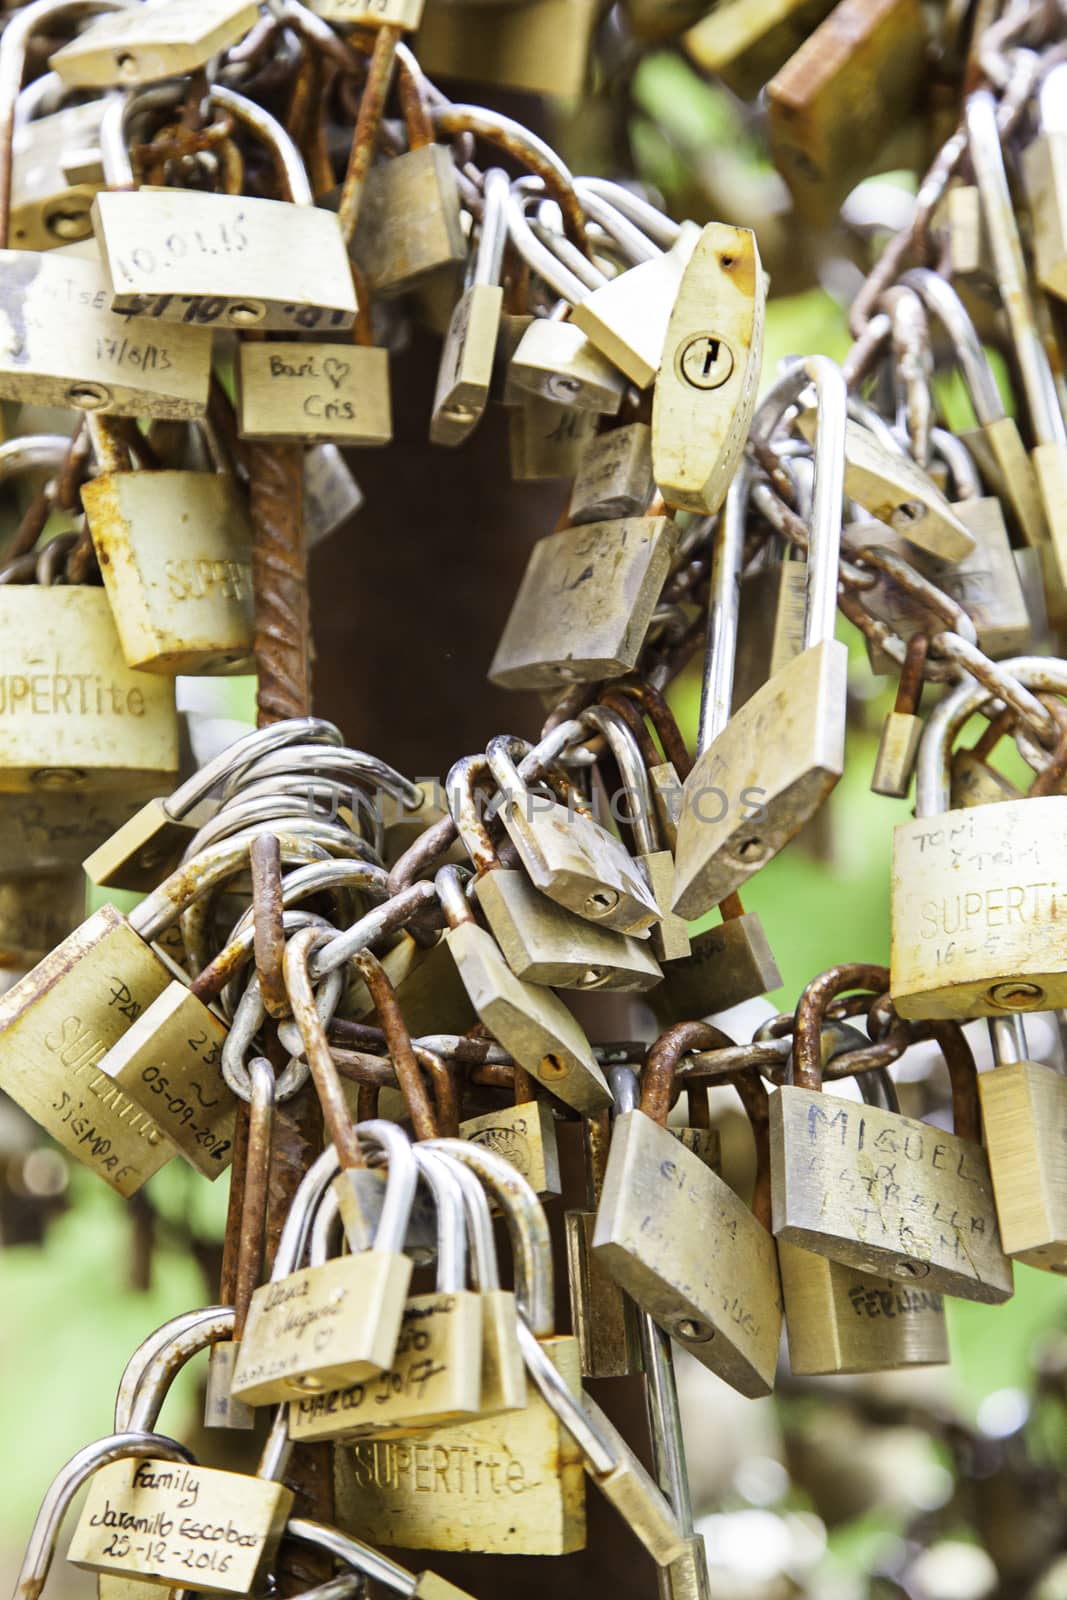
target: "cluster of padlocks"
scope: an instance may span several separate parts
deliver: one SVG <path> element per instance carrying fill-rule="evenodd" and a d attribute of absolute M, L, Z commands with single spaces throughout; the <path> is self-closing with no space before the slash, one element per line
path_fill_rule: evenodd
<path fill-rule="evenodd" d="M 1067 1271 L 1067 1079 L 1029 1054 L 1021 1014 L 1067 1007 L 1063 898 L 1067 585 L 1067 427 L 1060 353 L 1067 285 L 1067 18 L 1051 3 L 945 5 L 935 139 L 908 219 L 856 281 L 849 353 L 761 365 L 768 276 L 749 228 L 672 220 L 634 183 L 574 175 L 545 140 L 500 112 L 448 100 L 425 70 L 485 72 L 521 38 L 532 79 L 585 62 L 593 13 L 577 0 L 431 6 L 423 53 L 419 0 L 38 0 L 5 9 L 0 45 L 0 389 L 10 423 L 0 477 L 26 480 L 0 577 L 0 944 L 19 977 L 0 999 L 0 1086 L 67 1154 L 126 1198 L 172 1160 L 231 1184 L 220 1299 L 151 1333 L 123 1374 L 112 1435 L 88 1445 L 57 1474 L 27 1550 L 18 1596 L 36 1600 L 75 1494 L 90 1483 L 67 1556 L 130 1600 L 146 1585 L 239 1595 L 295 1592 L 283 1555 L 294 1544 L 319 1554 L 322 1600 L 341 1600 L 369 1581 L 432 1600 L 462 1592 L 430 1570 L 415 1575 L 380 1549 L 555 1555 L 583 1548 L 587 1475 L 659 1567 L 670 1600 L 707 1594 L 704 1545 L 693 1529 L 671 1356 L 676 1344 L 745 1397 L 769 1395 L 780 1360 L 807 1377 L 947 1363 L 944 1296 L 998 1305 L 1013 1294 L 1013 1262 Z M 488 674 L 496 686 L 542 694 L 543 726 L 495 736 L 432 783 L 412 781 L 310 712 L 306 549 L 344 525 L 361 500 L 346 447 L 390 444 L 390 344 L 409 315 L 442 333 L 430 441 L 462 447 L 491 405 L 508 408 L 513 478 L 571 481 L 565 516 L 534 545 Z M 874 156 L 851 122 L 855 85 L 889 116 L 935 37 L 917 3 L 882 0 L 677 7 L 635 0 L 626 14 L 638 37 L 672 37 L 743 97 L 760 93 L 799 231 L 833 219 Z M 846 768 L 847 648 L 834 634 L 838 610 L 865 635 L 873 671 L 900 677 L 871 788 L 903 803 L 894 841 L 891 969 L 860 960 L 813 976 L 790 1012 L 739 1038 L 713 1020 L 781 984 L 767 936 L 739 894 L 818 814 Z M 210 1346 L 206 1425 L 267 1431 L 258 1470 L 204 1468 L 156 1423 L 176 1371 Z M 257 672 L 261 725 L 196 764 L 180 763 L 177 678 Z M 889 1066 L 931 1040 L 949 1075 L 952 1131 L 901 1114 Z M 723 1178 L 708 1088 L 736 1089 L 756 1147 L 750 1202 Z M 645 1373 L 654 1470 L 583 1387 L 583 1380 Z M 568 1000 L 595 990 L 639 997 L 648 1026 L 630 1041 L 591 1039 Z M 580 1124 L 589 1200 L 550 1224 L 542 1201 L 561 1193 L 557 1129 Z M 704 639 L 700 732 L 691 752 L 664 694 Z M 565 1240 L 571 1331 L 557 1332 L 552 1232 Z M 333 1487 L 315 1496 L 296 1463 L 325 1442 Z M 1004 739 L 1033 778 L 1024 792 L 988 759 Z M 975 420 L 950 429 L 945 398 L 962 379 Z M 978 1074 L 971 1020 L 986 1018 L 996 1065 Z M 100 903 L 84 922 L 83 864 Z"/>

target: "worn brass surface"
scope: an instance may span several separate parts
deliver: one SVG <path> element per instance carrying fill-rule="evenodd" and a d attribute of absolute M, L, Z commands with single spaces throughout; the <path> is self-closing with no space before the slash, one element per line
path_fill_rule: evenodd
<path fill-rule="evenodd" d="M 128 87 L 190 72 L 205 65 L 215 54 L 238 42 L 257 20 L 258 8 L 253 0 L 164 0 L 147 8 L 136 6 L 97 18 L 77 37 L 51 55 L 49 65 L 71 87 Z"/>
<path fill-rule="evenodd" d="M 84 861 L 85 874 L 97 885 L 146 892 L 155 887 L 180 860 L 195 831 L 195 825 L 189 820 L 175 820 L 167 812 L 162 799 L 155 798 L 148 801 L 109 835 Z"/>
<path fill-rule="evenodd" d="M 412 1270 L 409 1256 L 371 1249 L 299 1270 L 278 1282 L 264 1284 L 253 1293 L 231 1387 L 236 1398 L 255 1405 L 295 1399 L 369 1379 L 392 1366 Z"/>
<path fill-rule="evenodd" d="M 924 724 L 920 716 L 893 710 L 887 713 L 883 726 L 870 787 L 874 793 L 895 798 L 905 798 L 909 790 Z"/>
<path fill-rule="evenodd" d="M 682 1021 L 706 1018 L 739 1003 L 778 988 L 783 981 L 758 914 L 750 912 L 706 928 L 692 938 L 690 955 L 666 964 L 664 982 L 646 997 L 661 1028 Z"/>
<path fill-rule="evenodd" d="M 483 1115 L 463 1120 L 459 1127 L 460 1136 L 482 1146 L 509 1161 L 542 1197 L 561 1193 L 559 1159 L 554 1117 L 549 1106 L 539 1099 L 503 1107 Z"/>
<path fill-rule="evenodd" d="M 610 1103 L 610 1091 L 583 1032 L 563 1003 L 550 989 L 523 982 L 510 971 L 488 932 L 471 922 L 449 931 L 446 939 L 472 1003 L 481 1021 L 520 1065 L 560 1099 L 585 1115 L 595 1115 Z"/>
<path fill-rule="evenodd" d="M 678 241 L 660 257 L 627 269 L 580 301 L 572 311 L 572 321 L 587 334 L 596 347 L 641 390 L 649 387 L 654 381 L 662 359 L 669 321 L 681 278 L 701 233 L 696 224 L 685 222 Z"/>
<path fill-rule="evenodd" d="M 440 268 L 460 263 L 466 258 L 466 245 L 460 221 L 460 206 L 450 146 L 430 143 L 370 168 L 352 249 L 370 291 L 380 295 L 402 293 Z"/>
<path fill-rule="evenodd" d="M 1061 298 L 1067 297 L 1067 133 L 1056 131 L 1034 137 L 1022 150 L 1022 165 L 1031 219 L 1035 274 L 1038 281 L 1045 289 Z"/>
<path fill-rule="evenodd" d="M 464 291 L 452 312 L 439 364 L 430 430 L 430 442 L 449 446 L 461 444 L 479 420 L 488 400 L 492 378 L 504 291 L 496 284 L 473 284 Z"/>
<path fill-rule="evenodd" d="M 633 423 L 595 436 L 583 451 L 571 492 L 568 517 L 572 525 L 592 523 L 618 518 L 641 516 L 650 502 L 655 489 L 652 468 L 650 426 L 645 423 Z"/>
<path fill-rule="evenodd" d="M 597 925 L 574 915 L 535 889 L 522 871 L 495 869 L 478 877 L 475 891 L 493 936 L 515 976 L 540 984 L 566 988 L 641 991 L 658 984 L 663 974 L 648 943 Z"/>
<path fill-rule="evenodd" d="M 135 191 L 100 193 L 93 202 L 93 225 L 113 292 L 112 309 L 148 319 L 206 326 L 323 332 L 343 330 L 353 325 L 357 301 L 344 240 L 337 214 L 311 205 L 294 205 L 276 200 L 175 189 L 142 188 Z"/>
<path fill-rule="evenodd" d="M 235 1100 L 221 1073 L 221 1059 L 227 1028 L 182 982 L 174 980 L 145 1009 L 103 1058 L 101 1068 L 133 1099 L 149 1111 L 180 1153 L 202 1174 L 213 1180 L 231 1164 Z"/>
<path fill-rule="evenodd" d="M 127 665 L 165 675 L 249 670 L 253 634 L 253 602 L 251 578 L 251 532 L 246 505 L 234 478 L 223 474 L 165 471 L 103 473 L 82 487 L 82 500 Z"/>
<path fill-rule="evenodd" d="M 528 1403 L 522 1410 L 440 1430 L 429 1430 L 410 1440 L 361 1442 L 338 1450 L 335 1469 L 337 1519 L 341 1526 L 375 1542 L 400 1547 L 556 1556 L 585 1546 L 584 1476 L 581 1453 L 548 1406 L 528 1383 Z M 576 1395 L 581 1385 L 577 1341 L 562 1336 L 540 1341 Z"/>
<path fill-rule="evenodd" d="M 734 716 L 696 764 L 685 784 L 677 847 L 673 908 L 688 919 L 698 917 L 737 889 L 799 831 L 823 803 L 843 771 L 845 690 L 848 649 L 836 638 L 812 646 L 761 687 Z"/>
<path fill-rule="evenodd" d="M 1013 1294 L 1012 1268 L 1001 1247 L 988 1160 L 980 1145 L 914 1119 L 819 1092 L 786 1085 L 770 1098 L 774 1234 L 791 1243 L 874 1276 L 885 1276 L 986 1303 L 1001 1303 Z"/>
<path fill-rule="evenodd" d="M 211 357 L 211 335 L 209 330 L 122 316 L 111 310 L 111 288 L 101 264 L 69 254 L 66 250 L 41 253 L 3 249 L 0 253 L 0 275 L 4 282 L 3 308 L 0 312 L 0 398 L 139 417 L 184 419 L 202 416 L 206 409 Z"/>
<path fill-rule="evenodd" d="M 479 0 L 457 0 L 446 9 L 430 5 L 416 40 L 419 59 L 427 73 L 540 94 L 571 97 L 580 95 L 585 87 L 590 40 L 597 13 L 594 0 L 529 0 L 521 6 L 487 6 Z M 319 5 L 337 0 L 319 0 Z"/>
<path fill-rule="evenodd" d="M 1064 835 L 1067 798 L 1053 795 L 986 807 L 978 806 L 899 824 L 894 833 L 892 897 L 892 993 L 899 1012 L 906 1017 L 969 1017 L 1052 1008 L 1067 1004 L 1067 927 L 1059 911 L 1067 880 Z"/>
<path fill-rule="evenodd" d="M 515 481 L 538 481 L 572 478 L 585 445 L 594 434 L 597 420 L 595 414 L 574 409 L 529 393 L 517 391 L 513 399 L 509 399 L 509 455 L 511 475 Z"/>
<path fill-rule="evenodd" d="M 633 670 L 666 578 L 679 535 L 673 523 L 665 517 L 632 517 L 590 524 L 550 534 L 535 544 L 490 669 L 490 681 L 507 688 L 551 689 L 568 682 L 593 682 Z"/>
<path fill-rule="evenodd" d="M 798 1376 L 880 1372 L 917 1366 L 945 1364 L 950 1359 L 942 1295 L 923 1286 L 874 1277 L 778 1239 L 778 1249 L 791 1370 Z"/>
<path fill-rule="evenodd" d="M 113 907 L 105 904 L 0 999 L 0 1087 L 73 1156 L 121 1194 L 128 1197 L 176 1153 L 155 1120 L 100 1069 L 100 1060 L 136 1017 L 167 985 L 171 976 L 159 959 Z"/>
<path fill-rule="evenodd" d="M 84 586 L 5 586 L 0 594 L 0 789 L 12 792 L 113 788 L 158 783 L 160 789 L 172 789 L 178 766 L 178 725 L 173 684 L 132 671 L 124 660 L 106 596 L 102 590 Z"/>
<path fill-rule="evenodd" d="M 772 1389 L 783 1313 L 774 1241 L 722 1179 L 647 1115 L 636 1110 L 616 1118 L 593 1244 L 594 1255 L 629 1295 L 698 1360 L 748 1397 L 764 1396 Z"/>
<path fill-rule="evenodd" d="M 384 1438 L 400 1437 L 425 1428 L 464 1420 L 479 1414 L 481 1391 L 482 1308 L 479 1294 L 469 1291 L 415 1295 L 406 1302 L 393 1364 L 386 1370 L 358 1384 L 291 1402 L 289 1410 L 289 1434 L 297 1442 L 373 1435 Z"/>
<path fill-rule="evenodd" d="M 63 872 L 47 874 L 37 871 L 31 878 L 0 878 L 0 968 L 28 969 L 41 960 L 83 921 L 85 914 L 85 881 L 82 873 L 75 868 Z"/>
<path fill-rule="evenodd" d="M 1034 1267 L 1060 1273 L 1067 1272 L 1067 1078 L 1037 1062 L 1025 1061 L 999 1067 L 978 1076 L 984 1131 L 1003 1246 L 1007 1254 Z"/>
<path fill-rule="evenodd" d="M 596 1212 L 569 1211 L 564 1216 L 572 1329 L 580 1345 L 583 1376 L 599 1378 L 623 1376 L 641 1371 L 642 1361 L 636 1307 L 594 1254 L 592 1244 L 597 1218 Z"/>
<path fill-rule="evenodd" d="M 626 385 L 622 374 L 573 321 L 537 318 L 525 330 L 511 358 L 508 371 L 509 383 L 519 390 L 526 391 L 558 404 L 583 411 L 612 415 L 618 413 Z"/>
<path fill-rule="evenodd" d="M 392 417 L 388 351 L 381 347 L 304 341 L 245 342 L 240 345 L 236 375 L 239 432 L 243 438 L 280 441 L 322 440 L 361 445 L 385 445 L 392 439 Z"/>
<path fill-rule="evenodd" d="M 15 131 L 12 154 L 12 198 L 9 237 L 11 245 L 18 250 L 43 251 L 92 235 L 91 202 L 104 181 L 98 150 L 99 128 L 103 106 L 97 98 L 83 105 L 66 107 L 32 121 Z"/>
<path fill-rule="evenodd" d="M 93 1473 L 87 1499 L 68 1551 L 68 1560 L 88 1570 L 137 1577 L 159 1584 L 187 1586 L 194 1574 L 196 1588 L 210 1593 L 245 1595 L 269 1570 L 295 1497 L 283 1484 L 241 1473 L 223 1471 L 167 1460 L 140 1459 L 114 1462 Z"/>
<path fill-rule="evenodd" d="M 703 230 L 683 273 L 665 336 L 664 355 L 655 383 L 652 417 L 652 455 L 655 480 L 668 504 L 702 514 L 719 510 L 744 448 L 754 411 L 762 361 L 766 290 L 755 236 L 750 230 L 711 222 Z"/>

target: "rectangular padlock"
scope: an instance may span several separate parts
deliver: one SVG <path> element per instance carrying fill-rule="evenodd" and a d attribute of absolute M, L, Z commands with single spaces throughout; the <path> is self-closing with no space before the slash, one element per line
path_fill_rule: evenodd
<path fill-rule="evenodd" d="M 240 437 L 268 441 L 325 441 L 364 446 L 388 444 L 392 437 L 388 350 L 379 346 L 288 341 L 241 343 L 236 368 L 238 421 Z"/>
<path fill-rule="evenodd" d="M 259 13 L 255 0 L 156 0 L 156 4 L 123 9 L 94 19 L 80 35 L 51 55 L 48 65 L 71 88 L 128 87 L 190 73 L 205 65 L 212 57 L 239 41 L 255 22 Z"/>
<path fill-rule="evenodd" d="M 0 398 L 136 417 L 194 419 L 206 413 L 211 357 L 211 335 L 208 330 L 121 316 L 111 309 L 112 288 L 101 264 L 69 253 L 69 247 L 44 253 L 12 250 L 0 251 L 0 283 L 4 288 L 0 319 Z"/>

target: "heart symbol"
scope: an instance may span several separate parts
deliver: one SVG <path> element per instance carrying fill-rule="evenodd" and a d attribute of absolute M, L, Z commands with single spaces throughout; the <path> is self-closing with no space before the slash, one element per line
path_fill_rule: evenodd
<path fill-rule="evenodd" d="M 350 364 L 329 356 L 323 363 L 323 371 L 335 389 L 339 389 L 343 380 L 349 376 L 351 369 Z"/>

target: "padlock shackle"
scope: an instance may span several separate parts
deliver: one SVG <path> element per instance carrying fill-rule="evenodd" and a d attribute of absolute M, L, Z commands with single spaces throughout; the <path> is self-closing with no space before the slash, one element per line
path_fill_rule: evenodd
<path fill-rule="evenodd" d="M 789 362 L 761 403 L 752 421 L 751 438 L 769 444 L 775 428 L 792 407 L 798 403 L 810 382 L 816 389 L 815 473 L 805 588 L 805 613 L 801 647 L 804 652 L 819 643 L 833 639 L 836 621 L 838 578 L 845 471 L 845 449 L 848 391 L 840 366 L 826 356 L 814 355 Z"/>
<path fill-rule="evenodd" d="M 951 476 L 953 492 L 948 498 L 958 503 L 980 498 L 983 494 L 982 480 L 973 456 L 965 443 L 947 429 L 935 426 L 931 430 L 931 442 L 933 454 L 943 462 Z"/>
<path fill-rule="evenodd" d="M 366 1161 L 348 1109 L 347 1102 L 322 1020 L 319 1015 L 314 991 L 308 969 L 308 959 L 312 950 L 323 942 L 324 936 L 314 928 L 299 930 L 286 943 L 284 953 L 284 975 L 294 1019 L 299 1028 L 312 1078 L 322 1111 L 328 1138 L 336 1149 L 342 1169 L 365 1166 Z M 364 951 L 356 961 L 377 962 Z M 369 981 L 366 971 L 361 968 L 365 981 Z"/>
<path fill-rule="evenodd" d="M 1063 415 L 1050 362 L 1036 320 L 1027 270 L 1006 171 L 997 118 L 996 100 L 988 89 L 973 90 L 963 103 L 967 146 L 980 196 L 981 206 L 1019 372 L 1035 441 L 1039 444 L 1067 445 L 1067 423 Z"/>
<path fill-rule="evenodd" d="M 230 776 L 223 788 L 221 798 L 223 804 L 250 783 L 275 778 L 294 777 L 306 780 L 321 777 L 342 781 L 353 787 L 365 787 L 373 791 L 383 791 L 413 809 L 420 807 L 425 797 L 418 786 L 386 762 L 365 752 L 343 745 L 337 746 L 320 741 L 304 742 L 293 740 L 260 753 L 242 764 L 239 770 Z"/>
<path fill-rule="evenodd" d="M 616 181 L 593 175 L 582 175 L 575 179 L 575 188 L 591 216 L 596 214 L 588 207 L 588 196 L 593 195 L 608 201 L 616 213 L 627 219 L 664 252 L 678 242 L 682 231 L 680 225 L 641 196 Z"/>
<path fill-rule="evenodd" d="M 499 1265 L 490 1206 L 483 1186 L 473 1171 L 438 1148 L 421 1147 L 416 1153 L 417 1159 L 434 1160 L 445 1163 L 454 1181 L 459 1185 L 463 1202 L 472 1280 L 480 1294 L 495 1292 L 501 1288 Z"/>
<path fill-rule="evenodd" d="M 747 454 L 742 457 L 728 490 L 712 539 L 709 602 L 696 752 L 697 759 L 703 756 L 726 727 L 731 713 L 737 646 L 741 577 L 748 503 L 755 475 L 755 467 Z"/>
<path fill-rule="evenodd" d="M 845 963 L 831 968 L 811 980 L 804 989 L 797 1003 L 794 1023 L 792 1057 L 792 1081 L 795 1086 L 808 1090 L 820 1091 L 822 1087 L 822 1065 L 821 1044 L 822 1030 L 827 1010 L 837 996 L 849 990 L 866 990 L 876 997 L 885 994 L 890 988 L 889 968 L 871 963 Z"/>
<path fill-rule="evenodd" d="M 499 112 L 475 105 L 444 102 L 431 108 L 431 116 L 435 132 L 454 136 L 463 132 L 469 132 L 500 149 L 523 165 L 543 182 L 546 191 L 560 206 L 567 234 L 584 254 L 589 254 L 581 203 L 575 191 L 573 175 L 554 149 L 521 123 Z"/>
<path fill-rule="evenodd" d="M 115 1408 L 115 1433 L 130 1431 L 152 1433 L 156 1431 L 159 1415 L 173 1381 L 188 1361 L 203 1350 L 232 1337 L 235 1315 L 231 1307 L 213 1306 L 172 1319 L 163 1325 L 142 1344 L 130 1359 L 120 1381 Z"/>
<path fill-rule="evenodd" d="M 202 896 L 224 883 L 248 864 L 252 834 L 219 840 L 179 866 L 129 913 L 128 922 L 147 943 L 153 942 Z M 283 860 L 299 864 L 322 858 L 318 847 L 310 845 L 308 839 L 286 828 L 268 830 L 276 833 Z"/>
<path fill-rule="evenodd" d="M 391 894 L 389 899 L 374 907 L 355 923 L 340 932 L 312 953 L 308 965 L 311 978 L 317 982 L 324 976 L 344 967 L 356 953 L 388 934 L 403 928 L 438 899 L 435 883 L 419 880 Z"/>
<path fill-rule="evenodd" d="M 490 835 L 477 796 L 478 784 L 484 780 L 487 788 L 492 789 L 493 781 L 485 755 L 468 755 L 457 760 L 449 770 L 445 782 L 445 797 L 457 834 L 477 874 L 500 868 L 502 863 Z"/>
<path fill-rule="evenodd" d="M 992 697 L 988 686 L 965 678 L 958 687 L 945 696 L 931 712 L 920 740 L 916 768 L 915 815 L 920 818 L 938 815 L 951 809 L 951 750 L 956 738 L 969 719 Z M 1016 657 L 997 663 L 999 667 L 1030 689 L 1067 695 L 1067 665 L 1054 659 L 1038 657 Z"/>
<path fill-rule="evenodd" d="M 454 1163 L 440 1152 L 415 1144 L 414 1155 L 419 1174 L 431 1191 L 436 1213 L 436 1264 L 435 1291 L 441 1294 L 459 1293 L 467 1288 L 467 1258 L 466 1213 L 463 1192 L 456 1178 L 458 1163 Z"/>
<path fill-rule="evenodd" d="M 73 1455 L 56 1475 L 45 1494 L 33 1526 L 16 1582 L 15 1593 L 19 1600 L 38 1600 L 46 1582 L 63 1521 L 77 1493 L 98 1469 L 125 1459 L 158 1459 L 196 1465 L 195 1456 L 179 1442 L 165 1436 L 131 1430 L 114 1434 L 85 1446 Z"/>
<path fill-rule="evenodd" d="M 591 291 L 590 287 L 563 264 L 557 255 L 534 232 L 526 217 L 522 203 L 513 186 L 509 195 L 507 211 L 509 240 L 520 256 L 557 296 L 572 306 L 579 304 Z"/>
<path fill-rule="evenodd" d="M 439 1150 L 472 1169 L 481 1182 L 488 1187 L 504 1214 L 512 1250 L 516 1301 L 523 1318 L 537 1337 L 551 1336 L 554 1330 L 553 1268 L 550 1237 L 543 1207 L 528 1180 L 507 1161 L 483 1146 L 460 1139 L 439 1139 L 431 1142 L 430 1148 Z"/>
<path fill-rule="evenodd" d="M 608 1434 L 592 1420 L 583 1403 L 572 1391 L 563 1376 L 552 1362 L 521 1314 L 517 1323 L 517 1339 L 526 1370 L 545 1402 L 571 1435 L 589 1466 L 594 1477 L 604 1477 L 618 1465 L 621 1458 L 618 1451 L 613 1451 Z"/>
<path fill-rule="evenodd" d="M 406 1569 L 352 1535 L 335 1528 L 303 1518 L 291 1518 L 286 1526 L 285 1535 L 323 1550 L 371 1580 L 406 1596 L 414 1596 L 418 1580 Z"/>
<path fill-rule="evenodd" d="M 484 173 L 482 189 L 483 206 L 471 280 L 471 286 L 494 286 L 499 284 L 502 274 L 503 258 L 508 236 L 508 201 L 510 193 L 510 181 L 507 173 L 500 167 L 491 167 Z"/>
<path fill-rule="evenodd" d="M 928 268 L 914 267 L 902 274 L 898 282 L 918 294 L 928 314 L 936 318 L 953 347 L 957 363 L 979 425 L 988 426 L 1004 418 L 1006 413 L 992 367 L 973 322 L 956 290 L 946 278 Z"/>
<path fill-rule="evenodd" d="M 603 735 L 618 767 L 627 799 L 628 815 L 622 819 L 632 830 L 638 855 L 651 855 L 660 848 L 653 817 L 653 800 L 648 772 L 635 736 L 620 713 L 608 705 L 596 704 L 586 709 L 580 720 Z"/>
<path fill-rule="evenodd" d="M 352 955 L 352 963 L 367 986 L 385 1036 L 388 1051 L 412 1124 L 416 1140 L 435 1138 L 439 1132 L 427 1088 L 414 1052 L 410 1034 L 398 1003 L 394 986 L 379 958 L 367 948 Z M 323 1044 L 328 1053 L 329 1048 L 324 1029 L 318 1024 Z"/>
<path fill-rule="evenodd" d="M 614 242 L 631 265 L 661 259 L 664 253 L 624 211 L 597 189 L 586 187 L 579 178 L 576 182 L 576 190 L 587 217 L 595 221 Z"/>
<path fill-rule="evenodd" d="M 29 472 L 42 471 L 58 472 L 63 468 L 73 441 L 73 437 L 60 434 L 35 434 L 17 437 L 0 443 L 0 482 L 7 482 Z"/>
<path fill-rule="evenodd" d="M 255 762 L 285 746 L 297 744 L 305 747 L 308 743 L 343 746 L 343 736 L 335 724 L 317 717 L 286 719 L 242 736 L 220 751 L 173 791 L 164 804 L 167 814 L 176 819 L 181 818 L 216 787 L 227 781 L 238 786 L 241 777 Z"/>
<path fill-rule="evenodd" d="M 686 1056 L 696 1051 L 714 1051 L 733 1048 L 734 1042 L 718 1027 L 701 1020 L 677 1023 L 664 1031 L 649 1048 L 641 1076 L 640 1110 L 661 1126 L 667 1126 L 669 1112 L 674 1099 L 675 1081 L 679 1066 Z"/>
<path fill-rule="evenodd" d="M 118 1433 L 129 1430 L 132 1410 L 143 1377 L 159 1353 L 174 1340 L 203 1325 L 210 1325 L 218 1316 L 228 1314 L 228 1307 L 214 1306 L 184 1313 L 167 1321 L 146 1338 L 131 1355 L 121 1376 L 116 1396 L 114 1415 L 114 1431 Z"/>
<path fill-rule="evenodd" d="M 633 703 L 641 715 L 651 722 L 662 747 L 665 759 L 673 764 L 680 780 L 684 782 L 692 769 L 693 761 L 674 713 L 660 690 L 646 679 L 634 675 L 629 677 L 613 681 L 600 698 L 608 704 L 613 699 L 624 699 Z"/>
<path fill-rule="evenodd" d="M 12 146 L 16 106 L 21 86 L 29 41 L 39 26 L 66 13 L 74 17 L 126 9 L 134 0 L 33 0 L 7 16 L 0 40 L 0 248 L 7 248 L 9 243 L 12 178 Z"/>

